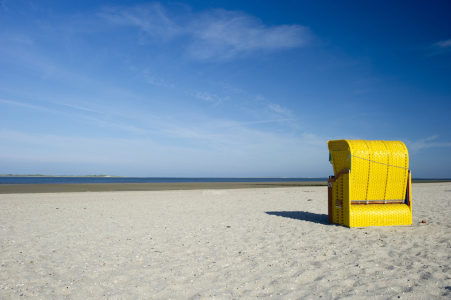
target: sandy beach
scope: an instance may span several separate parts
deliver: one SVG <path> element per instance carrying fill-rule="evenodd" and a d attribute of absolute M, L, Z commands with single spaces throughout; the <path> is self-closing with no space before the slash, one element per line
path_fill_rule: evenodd
<path fill-rule="evenodd" d="M 373 227 L 352 229 L 327 223 L 327 188 L 323 186 L 292 186 L 265 188 L 212 189 L 96 192 L 0 194 L 0 240 L 1 250 L 0 299 L 258 299 L 451 299 L 451 183 L 415 183 L 413 187 L 413 225 L 402 227 Z"/>

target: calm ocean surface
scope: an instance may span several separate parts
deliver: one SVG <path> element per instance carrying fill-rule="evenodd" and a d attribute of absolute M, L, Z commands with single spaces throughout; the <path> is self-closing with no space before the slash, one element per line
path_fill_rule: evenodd
<path fill-rule="evenodd" d="M 63 184 L 108 183 L 180 183 L 203 182 L 300 182 L 323 181 L 327 181 L 327 178 L 184 178 L 162 177 L 43 177 L 39 176 L 35 177 L 14 177 L 0 176 L 0 184 Z"/>

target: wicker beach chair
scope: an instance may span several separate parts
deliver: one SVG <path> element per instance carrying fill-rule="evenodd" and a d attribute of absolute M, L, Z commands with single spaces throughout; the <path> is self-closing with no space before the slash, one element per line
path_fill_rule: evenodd
<path fill-rule="evenodd" d="M 328 146 L 330 154 L 329 159 L 334 171 L 334 176 L 330 176 L 328 180 L 328 213 L 329 223 L 334 223 L 350 227 L 412 225 L 411 176 L 409 168 L 408 153 L 405 144 L 399 141 L 336 140 L 328 141 Z"/>

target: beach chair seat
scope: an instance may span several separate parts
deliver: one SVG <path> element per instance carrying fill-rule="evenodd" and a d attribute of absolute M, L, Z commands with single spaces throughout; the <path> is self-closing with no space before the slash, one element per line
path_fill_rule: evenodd
<path fill-rule="evenodd" d="M 328 180 L 328 214 L 329 222 L 351 227 L 412 225 L 411 176 L 409 168 L 408 152 L 406 146 L 400 141 L 337 140 L 328 141 L 329 158 L 334 170 L 334 176 L 330 176 Z"/>

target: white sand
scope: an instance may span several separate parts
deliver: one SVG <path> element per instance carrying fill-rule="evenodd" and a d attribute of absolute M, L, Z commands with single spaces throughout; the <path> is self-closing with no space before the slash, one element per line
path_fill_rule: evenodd
<path fill-rule="evenodd" d="M 350 229 L 345 227 L 327 224 L 327 187 L 311 187 L 262 189 L 131 192 L 29 194 L 0 195 L 0 244 L 1 248 L 0 299 L 23 299 L 29 297 L 45 299 L 246 299 L 267 297 L 274 299 L 400 299 L 451 299 L 451 183 L 413 184 L 414 225 L 405 227 L 375 227 Z"/>

